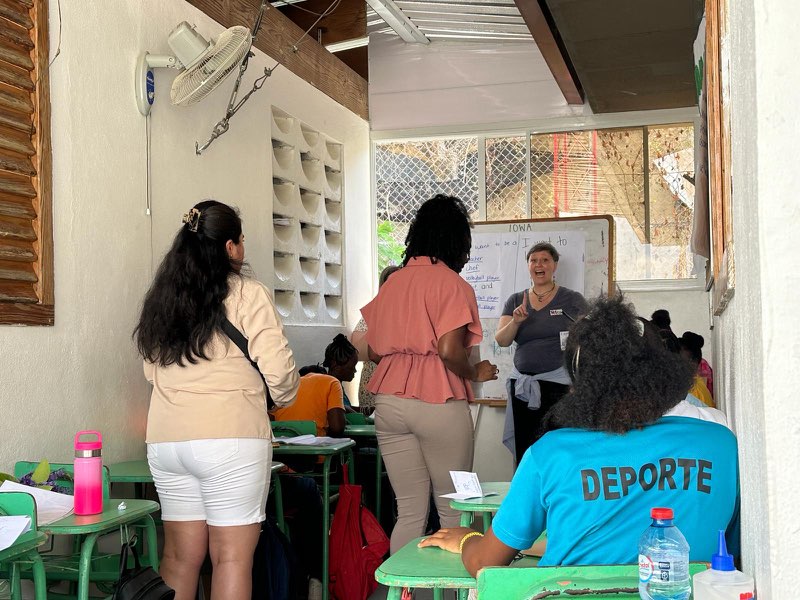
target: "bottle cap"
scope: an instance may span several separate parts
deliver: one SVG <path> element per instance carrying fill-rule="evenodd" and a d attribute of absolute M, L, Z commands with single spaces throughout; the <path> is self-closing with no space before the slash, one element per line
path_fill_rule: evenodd
<path fill-rule="evenodd" d="M 718 552 L 712 555 L 711 566 L 712 569 L 718 571 L 734 571 L 735 569 L 732 555 L 728 554 L 726 545 L 725 534 L 723 530 L 719 530 Z"/>
<path fill-rule="evenodd" d="M 91 430 L 86 431 L 80 431 L 76 433 L 74 441 L 74 447 L 76 451 L 102 450 L 102 436 L 100 432 Z M 93 435 L 97 438 L 94 440 L 81 440 L 81 436 L 88 436 Z"/>
<path fill-rule="evenodd" d="M 651 509 L 651 518 L 659 520 L 670 520 L 674 518 L 674 514 L 672 508 L 656 507 Z"/>

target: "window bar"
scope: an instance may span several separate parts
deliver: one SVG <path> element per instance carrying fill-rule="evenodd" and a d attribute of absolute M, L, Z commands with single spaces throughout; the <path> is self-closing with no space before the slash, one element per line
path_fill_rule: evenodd
<path fill-rule="evenodd" d="M 486 137 L 481 135 L 478 139 L 478 191 L 478 220 L 483 221 L 487 221 L 487 205 L 486 182 Z"/>
<path fill-rule="evenodd" d="M 526 150 L 526 200 L 527 198 L 526 207 L 526 216 L 529 220 L 533 216 L 532 209 L 533 198 L 532 197 L 532 184 L 531 180 L 532 160 L 532 133 L 530 130 L 526 132 L 527 139 Z"/>
<path fill-rule="evenodd" d="M 643 141 L 643 187 L 644 205 L 645 249 L 645 257 L 646 279 L 651 279 L 651 242 L 650 219 L 650 201 L 649 178 L 650 165 L 649 164 L 649 127 L 642 127 Z"/>

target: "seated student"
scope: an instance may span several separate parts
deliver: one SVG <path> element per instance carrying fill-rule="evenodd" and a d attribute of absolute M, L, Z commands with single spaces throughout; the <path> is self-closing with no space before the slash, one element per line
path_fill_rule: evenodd
<path fill-rule="evenodd" d="M 551 430 L 529 448 L 513 478 L 509 492 L 485 537 L 465 528 L 443 529 L 421 542 L 420 546 L 437 546 L 453 552 L 462 551 L 463 562 L 473 577 L 481 567 L 508 565 L 520 550 L 528 549 L 546 527 L 549 538 L 540 565 L 636 564 L 638 539 L 650 522 L 649 509 L 660 505 L 674 508 L 676 523 L 689 542 L 691 561 L 707 560 L 716 550 L 718 530 L 734 530 L 737 523 L 738 468 L 736 439 L 730 431 L 717 423 L 691 418 L 661 415 L 684 399 L 694 376 L 690 365 L 647 334 L 630 306 L 618 298 L 597 300 L 588 314 L 571 326 L 564 359 L 574 387 L 548 415 Z"/>
<path fill-rule="evenodd" d="M 345 413 L 343 403 L 343 391 L 340 383 L 336 378 L 326 374 L 324 369 L 316 365 L 302 367 L 299 371 L 301 378 L 296 401 L 290 406 L 278 409 L 273 412 L 276 421 L 297 420 L 315 421 L 317 436 L 342 437 L 345 426 Z"/>
<path fill-rule="evenodd" d="M 680 354 L 690 361 L 694 366 L 696 370 L 693 387 L 691 388 L 690 393 L 701 400 L 705 404 L 713 408 L 715 405 L 712 394 L 706 383 L 706 379 L 700 372 L 701 363 L 704 362 L 702 356 L 702 348 L 704 344 L 704 338 L 700 335 L 693 332 L 687 331 L 679 338 L 680 348 Z"/>
<path fill-rule="evenodd" d="M 354 378 L 358 361 L 358 352 L 354 345 L 342 334 L 338 334 L 326 348 L 324 357 L 323 366 L 327 369 L 327 373 L 337 379 L 340 383 L 347 382 L 351 382 Z M 344 408 L 346 412 L 357 412 L 352 406 L 343 386 L 342 388 Z"/>

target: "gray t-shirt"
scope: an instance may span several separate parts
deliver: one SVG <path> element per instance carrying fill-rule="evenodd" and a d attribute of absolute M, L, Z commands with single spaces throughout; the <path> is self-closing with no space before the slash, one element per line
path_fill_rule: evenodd
<path fill-rule="evenodd" d="M 514 365 L 520 373 L 537 374 L 547 372 L 558 368 L 563 365 L 562 332 L 565 342 L 568 329 L 574 319 L 585 312 L 588 303 L 580 293 L 560 286 L 552 300 L 547 306 L 537 311 L 528 305 L 528 317 L 520 326 L 514 340 L 517 345 L 514 357 Z M 526 291 L 516 293 L 509 297 L 504 306 L 503 316 L 512 316 L 514 309 L 521 304 Z"/>

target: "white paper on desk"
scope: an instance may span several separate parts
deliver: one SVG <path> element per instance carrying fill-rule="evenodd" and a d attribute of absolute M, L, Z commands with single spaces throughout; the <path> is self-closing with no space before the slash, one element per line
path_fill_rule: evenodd
<path fill-rule="evenodd" d="M 62 518 L 72 513 L 74 509 L 74 500 L 73 496 L 33 487 L 6 480 L 0 486 L 0 493 L 16 491 L 28 493 L 33 496 L 36 502 L 37 510 L 37 517 L 38 525 L 46 525 Z"/>
<path fill-rule="evenodd" d="M 309 434 L 299 436 L 286 438 L 278 438 L 278 441 L 285 444 L 293 445 L 316 446 L 323 446 L 336 444 L 347 440 L 347 438 L 335 438 L 323 436 L 316 436 Z"/>
<path fill-rule="evenodd" d="M 20 535 L 31 529 L 31 524 L 30 517 L 23 515 L 17 516 L 0 516 L 0 551 L 4 550 L 12 545 Z"/>
<path fill-rule="evenodd" d="M 456 492 L 442 495 L 442 497 L 458 500 L 464 500 L 489 496 L 496 495 L 496 492 L 483 493 L 477 474 L 472 472 L 456 471 L 450 471 L 451 478 L 453 482 Z"/>

